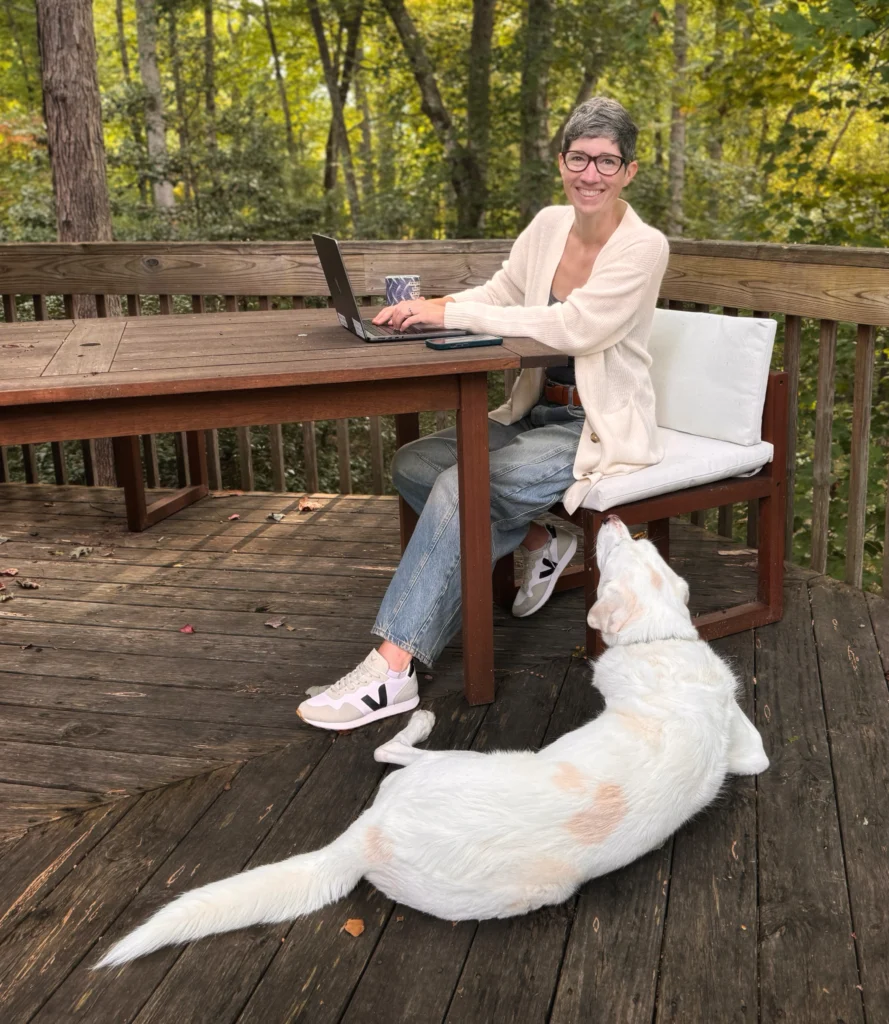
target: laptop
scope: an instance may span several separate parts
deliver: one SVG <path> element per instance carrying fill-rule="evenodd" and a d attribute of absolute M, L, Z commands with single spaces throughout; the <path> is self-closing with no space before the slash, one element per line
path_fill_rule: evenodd
<path fill-rule="evenodd" d="M 387 342 L 403 340 L 419 340 L 463 336 L 472 333 L 465 330 L 428 327 L 419 324 L 404 330 L 398 330 L 386 325 L 376 325 L 369 319 L 362 319 L 337 241 L 333 238 L 313 233 L 313 239 L 339 321 L 344 328 L 367 342 Z"/>

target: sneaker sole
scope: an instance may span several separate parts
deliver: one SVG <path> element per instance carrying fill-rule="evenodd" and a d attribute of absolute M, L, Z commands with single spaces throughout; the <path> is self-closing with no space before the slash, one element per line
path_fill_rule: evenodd
<path fill-rule="evenodd" d="M 384 718 L 399 714 L 415 709 L 421 703 L 419 695 L 407 701 L 381 708 L 357 719 L 346 722 L 315 721 L 305 717 L 298 706 L 296 713 L 300 719 L 308 725 L 326 730 L 341 731 L 351 730 Z"/>
<path fill-rule="evenodd" d="M 540 609 L 549 599 L 555 587 L 556 582 L 573 557 L 577 549 L 577 538 L 572 535 L 572 542 L 565 554 L 559 562 L 551 578 L 549 579 L 547 588 L 542 598 L 532 607 L 520 613 L 512 612 L 513 616 L 517 618 L 521 618 L 528 617 Z"/>

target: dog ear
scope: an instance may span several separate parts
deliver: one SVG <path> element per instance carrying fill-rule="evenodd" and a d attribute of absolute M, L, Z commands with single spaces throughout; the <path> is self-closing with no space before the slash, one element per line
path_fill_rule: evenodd
<path fill-rule="evenodd" d="M 588 617 L 588 624 L 601 632 L 612 635 L 620 633 L 625 627 L 638 619 L 642 613 L 638 600 L 634 592 L 623 584 L 609 583 L 605 588 L 603 594 L 590 610 Z"/>

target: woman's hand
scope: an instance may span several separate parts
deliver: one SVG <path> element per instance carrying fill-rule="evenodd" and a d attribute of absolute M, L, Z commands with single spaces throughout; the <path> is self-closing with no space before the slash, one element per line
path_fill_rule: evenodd
<path fill-rule="evenodd" d="M 447 301 L 454 300 L 430 300 L 420 297 L 419 299 L 402 301 L 393 306 L 384 306 L 373 319 L 373 323 L 379 325 L 387 324 L 398 330 L 403 330 L 417 324 L 439 327 L 444 327 L 444 307 Z"/>

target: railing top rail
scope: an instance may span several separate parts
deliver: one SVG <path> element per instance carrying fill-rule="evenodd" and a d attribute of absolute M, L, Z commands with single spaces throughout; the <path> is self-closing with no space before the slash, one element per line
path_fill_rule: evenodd
<path fill-rule="evenodd" d="M 0 291 L 7 294 L 134 294 L 327 295 L 327 287 L 311 242 L 171 242 L 0 243 Z M 663 298 L 785 313 L 889 327 L 889 249 L 878 249 L 674 239 L 671 243 L 670 263 L 661 292 Z M 510 240 L 354 240 L 342 242 L 345 260 L 357 295 L 382 295 L 387 273 L 419 273 L 427 295 L 444 294 L 483 283 L 498 270 L 512 242 Z"/>
<path fill-rule="evenodd" d="M 169 253 L 236 254 L 314 256 L 314 245 L 308 240 L 275 241 L 152 241 L 0 243 L 0 273 L 14 272 L 15 267 L 4 263 L 7 259 L 57 256 L 141 253 L 148 254 Z M 867 267 L 889 269 L 889 248 L 837 246 L 670 238 L 671 252 L 678 254 L 823 265 Z M 343 251 L 350 254 L 415 252 L 442 254 L 508 252 L 514 240 L 506 238 L 488 239 L 420 239 L 398 240 L 353 239 L 340 241 Z"/>

